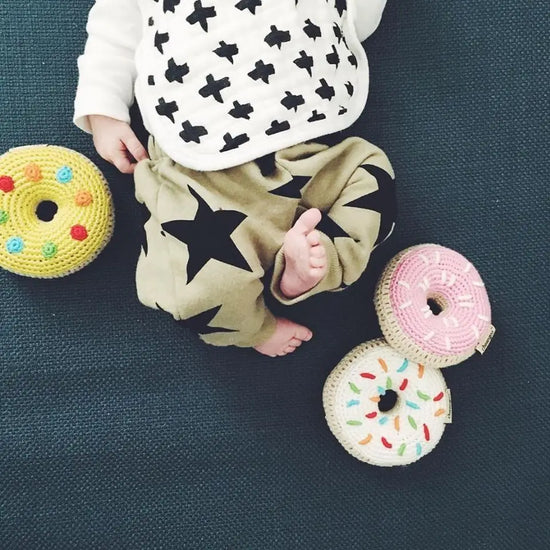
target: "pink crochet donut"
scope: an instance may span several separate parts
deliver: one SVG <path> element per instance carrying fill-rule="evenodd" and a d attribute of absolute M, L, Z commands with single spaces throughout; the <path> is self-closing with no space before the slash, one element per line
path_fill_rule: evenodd
<path fill-rule="evenodd" d="M 472 355 L 480 344 L 486 341 L 492 330 L 490 305 L 484 283 L 474 266 L 458 252 L 436 244 L 422 244 L 407 249 L 398 254 L 389 262 L 378 283 L 375 298 L 375 304 L 382 332 L 389 344 L 408 358 L 431 367 L 441 368 L 459 363 Z"/>

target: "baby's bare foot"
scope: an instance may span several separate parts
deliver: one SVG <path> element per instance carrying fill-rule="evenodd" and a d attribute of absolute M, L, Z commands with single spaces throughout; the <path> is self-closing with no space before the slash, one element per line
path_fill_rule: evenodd
<path fill-rule="evenodd" d="M 291 353 L 305 341 L 309 341 L 312 337 L 312 332 L 304 326 L 295 323 L 289 320 L 282 318 L 276 318 L 277 323 L 275 332 L 266 342 L 254 348 L 258 352 L 272 357 L 285 355 Z"/>
<path fill-rule="evenodd" d="M 287 233 L 284 240 L 283 249 L 285 260 L 285 269 L 280 282 L 280 289 L 286 297 L 293 298 L 306 292 L 315 286 L 325 275 L 327 269 L 325 248 L 320 241 L 319 232 L 314 229 L 321 219 L 321 213 L 318 209 L 312 208 L 303 213 L 298 219 L 293 227 Z"/>

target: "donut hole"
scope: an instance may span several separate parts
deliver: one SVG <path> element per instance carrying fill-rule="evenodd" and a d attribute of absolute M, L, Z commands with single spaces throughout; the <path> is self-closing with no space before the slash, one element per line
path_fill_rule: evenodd
<path fill-rule="evenodd" d="M 39 220 L 46 222 L 52 221 L 56 214 L 58 210 L 57 204 L 52 201 L 46 200 L 41 202 L 40 202 L 36 208 L 35 213 Z"/>
<path fill-rule="evenodd" d="M 380 400 L 378 406 L 380 412 L 387 412 L 391 410 L 395 407 L 398 399 L 398 395 L 395 391 L 391 390 L 387 390 L 384 394 L 380 396 Z"/>
<path fill-rule="evenodd" d="M 427 304 L 431 311 L 434 316 L 436 316 L 440 314 L 444 311 L 447 306 L 446 300 L 440 295 L 430 295 L 427 299 Z"/>

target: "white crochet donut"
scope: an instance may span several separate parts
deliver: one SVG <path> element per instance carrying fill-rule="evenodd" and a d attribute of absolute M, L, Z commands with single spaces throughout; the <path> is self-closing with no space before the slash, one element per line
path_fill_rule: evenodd
<path fill-rule="evenodd" d="M 380 338 L 360 345 L 347 354 L 328 377 L 323 390 L 323 402 L 327 421 L 331 431 L 348 452 L 359 460 L 378 466 L 406 465 L 419 459 L 434 449 L 443 434 L 450 410 L 450 395 L 440 370 L 426 368 L 422 365 L 406 359 Z"/>

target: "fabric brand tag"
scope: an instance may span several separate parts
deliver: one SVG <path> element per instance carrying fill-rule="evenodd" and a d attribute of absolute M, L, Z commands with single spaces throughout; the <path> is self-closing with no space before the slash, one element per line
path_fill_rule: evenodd
<path fill-rule="evenodd" d="M 447 415 L 445 420 L 445 424 L 451 424 L 452 422 L 452 406 L 451 391 L 450 389 L 446 389 L 447 400 L 448 406 L 448 410 Z"/>
<path fill-rule="evenodd" d="M 490 328 L 484 340 L 480 341 L 480 342 L 476 348 L 476 352 L 477 350 L 481 355 L 485 352 L 491 341 L 496 332 L 496 328 L 492 325 L 490 325 Z"/>

